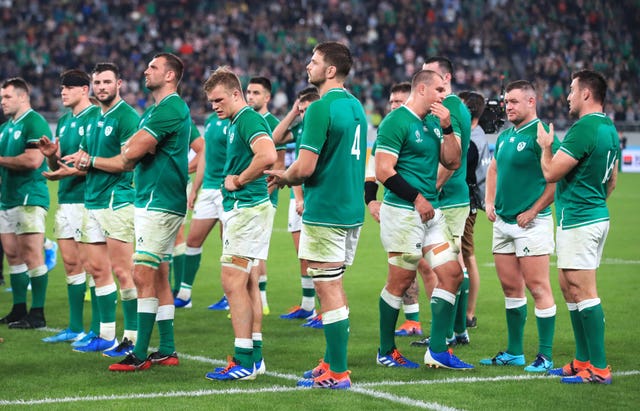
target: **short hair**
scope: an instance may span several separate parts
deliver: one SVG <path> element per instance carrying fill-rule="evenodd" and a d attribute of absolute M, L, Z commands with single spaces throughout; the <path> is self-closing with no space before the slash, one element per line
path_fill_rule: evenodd
<path fill-rule="evenodd" d="M 254 77 L 250 79 L 248 84 L 258 84 L 260 85 L 266 90 L 270 93 L 272 93 L 272 84 L 271 82 L 268 78 L 260 76 L 258 77 Z"/>
<path fill-rule="evenodd" d="M 10 86 L 13 86 L 15 90 L 20 90 L 25 93 L 28 94 L 30 93 L 30 88 L 27 82 L 23 78 L 19 77 L 14 77 L 8 79 L 3 82 L 1 88 L 6 88 Z"/>
<path fill-rule="evenodd" d="M 321 53 L 326 64 L 336 67 L 337 75 L 343 77 L 347 77 L 352 67 L 353 61 L 351 53 L 348 47 L 341 43 L 333 41 L 321 43 L 315 46 L 313 50 L 315 52 Z"/>
<path fill-rule="evenodd" d="M 424 64 L 437 63 L 442 72 L 446 73 L 453 74 L 453 66 L 452 62 L 448 58 L 441 56 L 434 56 L 427 58 L 424 62 Z"/>
<path fill-rule="evenodd" d="M 317 87 L 313 86 L 309 86 L 301 90 L 297 93 L 297 98 L 300 99 L 307 94 L 318 94 L 318 90 Z"/>
<path fill-rule="evenodd" d="M 505 91 L 505 92 L 509 92 L 516 89 L 519 89 L 523 91 L 529 91 L 535 94 L 535 89 L 534 85 L 530 82 L 526 80 L 518 80 L 511 82 L 506 86 Z"/>
<path fill-rule="evenodd" d="M 90 86 L 91 82 L 90 76 L 85 72 L 81 70 L 77 69 L 70 69 L 63 72 L 60 76 L 60 82 L 62 86 L 75 87 Z"/>
<path fill-rule="evenodd" d="M 403 81 L 405 82 L 396 83 L 391 86 L 390 92 L 391 94 L 399 92 L 400 93 L 407 93 L 407 94 L 411 92 L 411 83 L 407 81 Z"/>
<path fill-rule="evenodd" d="M 584 69 L 573 73 L 571 79 L 578 79 L 578 86 L 581 90 L 585 88 L 590 90 L 596 102 L 601 103 L 605 102 L 607 90 L 607 84 L 603 75 L 595 70 Z"/>
<path fill-rule="evenodd" d="M 92 74 L 98 74 L 106 71 L 110 71 L 114 73 L 116 78 L 116 79 L 120 79 L 120 72 L 119 68 L 115 63 L 109 62 L 100 62 L 95 65 L 92 71 Z"/>
<path fill-rule="evenodd" d="M 465 104 L 469 110 L 473 119 L 479 119 L 482 115 L 484 111 L 485 107 L 485 99 L 480 93 L 472 91 L 464 91 L 459 93 L 459 97 Z"/>
<path fill-rule="evenodd" d="M 173 54 L 166 52 L 162 52 L 164 53 L 159 53 L 154 56 L 154 59 L 162 57 L 166 60 L 166 65 L 168 66 L 169 70 L 174 72 L 177 80 L 176 83 L 180 82 L 182 78 L 184 70 L 184 64 L 180 58 Z"/>
<path fill-rule="evenodd" d="M 242 88 L 241 83 L 237 75 L 227 66 L 220 66 L 213 72 L 205 82 L 203 86 L 205 93 L 207 93 L 212 90 L 219 85 L 223 85 L 225 89 L 230 90 L 238 90 L 242 93 Z"/>
<path fill-rule="evenodd" d="M 436 76 L 442 78 L 439 73 L 431 70 L 425 70 L 423 69 L 414 74 L 411 84 L 411 90 L 415 89 L 418 85 L 423 83 L 430 84 Z"/>
<path fill-rule="evenodd" d="M 320 95 L 316 92 L 309 92 L 299 97 L 299 102 L 312 102 L 320 99 Z"/>

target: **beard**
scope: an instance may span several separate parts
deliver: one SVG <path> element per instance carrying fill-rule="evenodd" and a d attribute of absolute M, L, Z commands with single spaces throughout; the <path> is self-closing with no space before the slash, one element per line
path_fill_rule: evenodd
<path fill-rule="evenodd" d="M 110 106 L 113 101 L 115 100 L 116 96 L 116 94 L 112 95 L 109 95 L 106 97 L 102 99 L 96 97 L 101 104 L 106 106 Z"/>

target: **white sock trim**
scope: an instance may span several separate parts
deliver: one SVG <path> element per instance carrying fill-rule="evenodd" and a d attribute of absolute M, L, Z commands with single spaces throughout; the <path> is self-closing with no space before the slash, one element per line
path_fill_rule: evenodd
<path fill-rule="evenodd" d="M 314 286 L 312 277 L 305 276 L 301 276 L 301 285 L 303 289 L 314 289 Z"/>
<path fill-rule="evenodd" d="M 71 286 L 72 285 L 80 285 L 86 283 L 86 273 L 83 272 L 78 274 L 72 275 L 67 275 L 66 277 L 66 281 L 67 285 Z"/>
<path fill-rule="evenodd" d="M 517 298 L 505 297 L 505 308 L 508 309 L 514 309 L 519 308 L 526 305 L 527 303 L 527 298 Z"/>
<path fill-rule="evenodd" d="M 100 325 L 100 337 L 104 339 L 105 340 L 110 341 L 115 339 L 116 331 L 116 324 L 115 322 L 105 323 L 101 322 Z"/>
<path fill-rule="evenodd" d="M 120 294 L 122 302 L 123 301 L 127 301 L 137 299 L 137 289 L 135 288 L 130 288 L 128 289 L 120 289 Z"/>
<path fill-rule="evenodd" d="M 87 273 L 87 281 L 89 288 L 94 287 L 96 286 L 95 281 L 92 275 L 91 275 Z"/>
<path fill-rule="evenodd" d="M 380 296 L 388 305 L 397 310 L 401 309 L 402 303 L 402 297 L 400 296 L 395 296 L 388 292 L 388 291 L 385 286 L 381 292 Z"/>
<path fill-rule="evenodd" d="M 578 310 L 578 307 L 576 303 L 571 303 L 567 302 L 566 304 L 569 311 L 574 311 Z"/>
<path fill-rule="evenodd" d="M 48 269 L 46 265 L 43 265 L 36 267 L 33 269 L 28 271 L 29 277 L 31 278 L 43 276 L 47 274 L 48 273 Z"/>
<path fill-rule="evenodd" d="M 435 297 L 439 298 L 446 301 L 452 305 L 455 305 L 456 298 L 455 294 L 452 293 L 445 290 L 444 289 L 434 288 L 431 298 L 433 299 Z"/>
<path fill-rule="evenodd" d="M 151 297 L 147 298 L 138 298 L 138 307 L 137 312 L 140 313 L 156 314 L 158 312 L 158 308 L 159 302 L 158 298 Z"/>
<path fill-rule="evenodd" d="M 174 258 L 176 256 L 184 255 L 187 247 L 185 242 L 179 244 L 174 246 L 173 254 Z"/>
<path fill-rule="evenodd" d="M 260 332 L 253 332 L 252 335 L 252 340 L 255 341 L 262 341 L 262 333 Z"/>
<path fill-rule="evenodd" d="M 28 268 L 26 264 L 18 264 L 20 265 L 9 266 L 10 272 L 10 274 L 20 274 L 24 273 L 28 271 Z"/>
<path fill-rule="evenodd" d="M 117 291 L 117 287 L 115 283 L 111 283 L 111 284 L 105 286 L 97 287 L 96 285 L 95 292 L 96 296 L 104 296 L 108 295 Z"/>
<path fill-rule="evenodd" d="M 402 307 L 405 314 L 419 313 L 419 308 L 420 307 L 419 303 L 414 303 L 416 304 L 403 305 Z"/>
<path fill-rule="evenodd" d="M 322 314 L 322 321 L 324 325 L 335 323 L 349 318 L 349 313 L 347 307 L 343 306 L 334 310 L 328 311 Z"/>
<path fill-rule="evenodd" d="M 187 246 L 185 251 L 184 254 L 190 256 L 198 255 L 202 254 L 203 248 L 204 247 L 189 247 Z"/>
<path fill-rule="evenodd" d="M 159 306 L 157 310 L 156 317 L 156 321 L 171 320 L 175 319 L 175 306 L 172 304 L 168 305 Z"/>
<path fill-rule="evenodd" d="M 534 313 L 535 311 L 535 316 L 539 318 L 547 318 L 554 317 L 556 314 L 557 308 L 555 304 L 554 305 L 550 307 L 545 309 L 541 309 L 535 308 Z"/>
<path fill-rule="evenodd" d="M 234 345 L 236 347 L 246 349 L 253 349 L 253 340 L 249 338 L 235 338 Z"/>
<path fill-rule="evenodd" d="M 265 275 L 260 275 L 259 278 L 259 283 L 263 283 L 267 282 L 267 276 Z"/>
<path fill-rule="evenodd" d="M 579 311 L 599 305 L 602 301 L 598 298 L 592 298 L 594 299 L 589 299 L 578 302 L 577 305 Z"/>
<path fill-rule="evenodd" d="M 301 307 L 303 310 L 310 311 L 314 309 L 315 307 L 315 298 L 313 297 L 309 297 L 303 296 L 302 299 L 301 303 Z"/>

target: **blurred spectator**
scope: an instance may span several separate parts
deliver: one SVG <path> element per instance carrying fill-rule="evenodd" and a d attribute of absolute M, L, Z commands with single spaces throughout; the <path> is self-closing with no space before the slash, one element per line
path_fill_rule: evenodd
<path fill-rule="evenodd" d="M 416 2 L 411 0 L 345 1 L 296 0 L 195 2 L 184 0 L 89 0 L 82 2 L 63 0 L 0 1 L 0 56 L 5 63 L 0 66 L 0 79 L 20 75 L 32 84 L 34 107 L 55 117 L 61 108 L 56 97 L 59 73 L 70 67 L 88 70 L 98 61 L 112 60 L 122 67 L 123 78 L 129 79 L 124 92 L 125 100 L 142 110 L 148 102 L 140 75 L 146 62 L 157 52 L 170 51 L 179 54 L 187 66 L 180 91 L 196 118 L 202 118 L 209 110 L 201 91 L 202 80 L 219 65 L 230 65 L 245 82 L 250 76 L 265 76 L 274 80 L 273 113 L 281 116 L 306 84 L 305 66 L 308 53 L 320 40 L 339 40 L 349 44 L 355 59 L 353 74 L 345 84 L 364 103 L 372 102 L 371 113 L 383 112 L 389 87 L 396 82 L 407 80 L 428 56 L 445 55 L 455 62 L 454 90 L 474 89 L 489 97 L 497 97 L 500 91 L 500 76 L 504 74 L 506 82 L 522 78 L 535 82 L 540 93 L 539 112 L 543 121 L 558 120 L 557 125 L 568 124 L 565 99 L 572 71 L 583 68 L 599 69 L 612 82 L 606 111 L 618 121 L 639 121 L 640 75 L 639 49 L 640 39 L 640 13 L 637 0 L 606 2 L 599 0 L 543 0 L 536 2 L 521 0 L 447 0 Z"/>

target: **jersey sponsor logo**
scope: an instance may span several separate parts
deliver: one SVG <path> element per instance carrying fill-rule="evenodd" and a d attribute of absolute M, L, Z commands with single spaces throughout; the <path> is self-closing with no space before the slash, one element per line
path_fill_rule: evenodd
<path fill-rule="evenodd" d="M 509 140 L 510 143 L 513 143 L 515 141 L 515 137 L 510 137 Z"/>
<path fill-rule="evenodd" d="M 13 137 L 16 141 L 17 140 L 21 137 L 21 130 L 18 130 L 14 132 Z"/>
<path fill-rule="evenodd" d="M 80 136 L 84 136 L 85 132 L 84 127 L 82 126 L 80 126 L 78 132 L 78 133 Z"/>
<path fill-rule="evenodd" d="M 229 134 L 229 143 L 233 143 L 234 137 L 235 137 L 235 133 L 233 132 Z"/>
<path fill-rule="evenodd" d="M 105 129 L 105 136 L 109 137 L 113 130 L 113 127 L 111 126 L 107 126 Z"/>
<path fill-rule="evenodd" d="M 66 127 L 67 126 L 62 126 L 60 130 L 60 134 L 59 132 L 60 136 L 61 136 L 65 133 Z"/>
<path fill-rule="evenodd" d="M 521 151 L 526 147 L 526 142 L 519 142 L 517 145 L 516 149 L 520 152 Z"/>
<path fill-rule="evenodd" d="M 75 128 L 76 127 L 76 123 L 74 120 L 70 125 L 71 128 Z"/>

